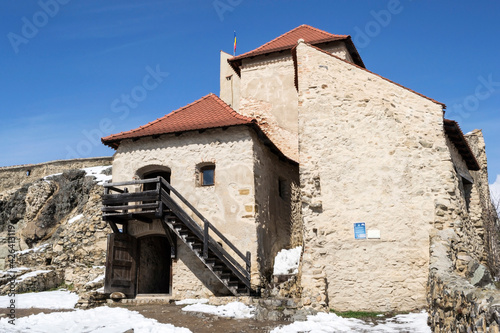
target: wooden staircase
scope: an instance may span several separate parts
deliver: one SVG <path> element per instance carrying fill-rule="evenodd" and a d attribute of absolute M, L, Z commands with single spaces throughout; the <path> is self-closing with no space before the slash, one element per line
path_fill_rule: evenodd
<path fill-rule="evenodd" d="M 174 242 L 173 236 L 182 241 L 217 278 L 234 295 L 256 295 L 250 284 L 251 260 L 250 252 L 247 251 L 245 255 L 237 248 L 177 191 L 162 177 L 126 182 L 104 184 L 103 207 L 103 219 L 109 223 L 114 234 L 127 234 L 128 221 L 135 220 L 150 223 L 155 219 L 161 219 L 167 236 L 173 245 Z M 199 219 L 203 225 L 203 228 L 192 218 L 188 211 Z M 128 187 L 136 188 L 141 187 L 141 191 L 130 193 Z M 119 230 L 117 223 L 123 227 Z M 227 251 L 232 251 L 233 256 Z"/>

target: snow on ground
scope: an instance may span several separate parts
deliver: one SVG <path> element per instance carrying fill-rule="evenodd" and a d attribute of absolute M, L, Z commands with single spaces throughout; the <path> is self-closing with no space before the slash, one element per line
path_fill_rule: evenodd
<path fill-rule="evenodd" d="M 72 218 L 68 221 L 68 224 L 71 224 L 81 219 L 82 217 L 83 219 L 83 214 L 78 214 L 80 215 L 77 215 Z"/>
<path fill-rule="evenodd" d="M 302 250 L 301 246 L 288 250 L 283 250 L 279 251 L 275 258 L 273 275 L 280 275 L 297 274 Z"/>
<path fill-rule="evenodd" d="M 422 312 L 420 313 L 413 313 L 402 315 L 398 315 L 378 324 L 371 324 L 359 319 L 348 318 L 344 318 L 332 313 L 319 313 L 316 315 L 307 317 L 307 321 L 298 321 L 288 325 L 278 327 L 271 331 L 271 333 L 292 333 L 305 332 L 316 333 L 339 332 L 356 332 L 385 333 L 410 332 L 415 333 L 431 333 L 431 329 L 427 325 L 427 313 Z"/>
<path fill-rule="evenodd" d="M 105 279 L 105 275 L 103 274 L 101 275 L 100 275 L 93 280 L 89 282 L 88 282 L 84 285 L 89 285 L 93 283 L 97 283 Z"/>
<path fill-rule="evenodd" d="M 112 176 L 103 174 L 102 172 L 112 167 L 110 166 L 95 166 L 97 167 L 92 167 L 81 169 L 86 172 L 86 176 L 94 176 L 99 185 L 101 185 L 106 181 L 110 181 L 112 178 Z"/>
<path fill-rule="evenodd" d="M 49 244 L 47 243 L 42 245 L 41 245 L 37 247 L 29 249 L 25 249 L 25 250 L 15 252 L 15 254 L 19 255 L 20 254 L 25 254 L 31 252 L 36 252 L 43 251 Z"/>
<path fill-rule="evenodd" d="M 0 274 L 10 274 L 20 272 L 27 270 L 30 270 L 30 268 L 26 267 L 15 267 L 17 268 L 12 268 L 7 270 L 1 271 L 0 270 Z"/>
<path fill-rule="evenodd" d="M 203 299 L 185 299 L 180 301 L 176 301 L 175 304 L 178 305 L 185 305 L 200 304 L 204 304 L 208 303 L 209 300 L 207 299 L 201 298 Z"/>
<path fill-rule="evenodd" d="M 191 332 L 189 329 L 176 327 L 170 324 L 162 324 L 153 319 L 146 318 L 137 312 L 128 310 L 123 308 L 110 308 L 105 306 L 87 310 L 79 310 L 68 312 L 56 312 L 48 314 L 41 313 L 37 315 L 33 315 L 16 319 L 14 325 L 8 323 L 9 318 L 4 318 L 0 319 L 0 331 L 5 333 L 16 332 L 50 333 L 55 332 L 62 332 L 81 333 L 85 332 L 102 333 L 107 333 L 124 332 L 133 328 L 135 333 L 140 333 L 144 332 L 153 333 L 186 333 Z"/>
<path fill-rule="evenodd" d="M 210 305 L 204 304 L 199 304 L 199 303 L 186 306 L 181 310 L 186 311 L 200 312 L 217 315 L 221 317 L 230 317 L 240 319 L 247 318 L 251 318 L 255 315 L 251 312 L 255 309 L 240 302 L 232 302 L 225 305 L 219 306 Z"/>
<path fill-rule="evenodd" d="M 16 282 L 21 282 L 28 278 L 36 276 L 40 274 L 51 272 L 53 270 L 37 270 L 32 272 L 26 273 L 18 277 L 15 281 Z"/>
<path fill-rule="evenodd" d="M 73 309 L 79 298 L 77 294 L 62 290 L 58 290 L 56 291 L 49 291 L 34 293 L 17 294 L 13 297 L 5 296 L 0 296 L 0 308 L 7 308 L 13 298 L 14 299 L 16 308 L 23 309 L 34 308 L 57 309 Z"/>

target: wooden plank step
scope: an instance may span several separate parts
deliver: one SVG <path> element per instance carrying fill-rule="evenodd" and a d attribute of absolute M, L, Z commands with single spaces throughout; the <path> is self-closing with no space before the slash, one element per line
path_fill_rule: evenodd
<path fill-rule="evenodd" d="M 248 294 L 249 292 L 247 287 L 243 287 L 245 288 L 238 288 L 236 291 L 237 294 Z"/>
<path fill-rule="evenodd" d="M 221 265 L 214 265 L 212 269 L 214 270 L 212 271 L 215 271 L 225 273 L 231 273 L 231 270 L 225 266 Z"/>
<path fill-rule="evenodd" d="M 197 238 L 199 237 L 193 236 L 186 236 L 185 238 L 186 242 L 190 243 L 199 242 L 201 241 Z"/>
<path fill-rule="evenodd" d="M 209 253 L 209 257 L 206 259 L 205 260 L 206 263 L 213 266 L 214 265 L 218 264 L 222 264 L 222 261 L 220 259 L 212 257 L 211 258 Z"/>

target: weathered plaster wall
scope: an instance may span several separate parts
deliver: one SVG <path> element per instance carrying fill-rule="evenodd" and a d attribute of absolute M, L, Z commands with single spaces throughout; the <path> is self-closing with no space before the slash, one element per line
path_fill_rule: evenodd
<path fill-rule="evenodd" d="M 207 130 L 201 134 L 197 132 L 187 132 L 179 136 L 165 135 L 158 139 L 146 138 L 134 142 L 128 141 L 122 142 L 115 156 L 113 164 L 113 181 L 126 181 L 137 177 L 137 171 L 151 165 L 165 166 L 171 169 L 171 184 L 175 188 L 231 241 L 244 253 L 249 250 L 252 255 L 252 284 L 260 284 L 260 277 L 257 261 L 257 245 L 255 215 L 255 190 L 253 165 L 254 161 L 253 144 L 250 129 L 244 126 L 223 129 Z M 195 291 L 204 289 L 203 284 L 189 268 L 197 263 L 198 259 L 188 254 L 184 255 L 180 246 L 179 261 L 174 268 L 173 293 L 187 293 L 187 290 Z M 199 187 L 196 182 L 196 165 L 205 162 L 215 162 L 215 186 Z M 182 284 L 178 281 L 182 276 Z"/>
<path fill-rule="evenodd" d="M 239 113 L 256 118 L 266 133 L 285 155 L 294 160 L 298 159 L 297 144 L 298 123 L 297 108 L 297 91 L 294 84 L 295 75 L 292 57 L 290 51 L 285 51 L 243 60 L 241 68 L 241 82 L 239 82 L 241 99 L 238 106 Z M 325 51 L 329 52 L 349 61 L 352 61 L 343 42 L 336 42 L 324 46 Z"/>
<path fill-rule="evenodd" d="M 227 104 L 237 111 L 239 110 L 240 90 L 240 77 L 236 73 L 227 60 L 233 57 L 231 55 L 222 51 L 220 53 L 220 93 L 219 97 Z"/>
<path fill-rule="evenodd" d="M 0 167 L 0 193 L 8 189 L 20 187 L 25 184 L 33 182 L 37 179 L 53 174 L 60 173 L 67 170 L 74 169 L 78 169 L 96 166 L 111 165 L 112 157 L 100 157 L 96 158 L 87 158 L 67 160 L 59 160 L 37 164 L 29 164 L 16 166 Z M 27 174 L 29 170 L 29 176 Z"/>
<path fill-rule="evenodd" d="M 270 281 L 276 254 L 282 249 L 290 247 L 292 227 L 292 222 L 300 219 L 300 212 L 293 209 L 297 198 L 292 196 L 292 186 L 297 186 L 299 182 L 298 165 L 288 161 L 280 160 L 278 156 L 273 153 L 253 134 L 254 138 L 254 143 L 255 167 L 254 171 L 255 179 L 255 193 L 257 229 L 259 246 L 259 257 L 260 269 L 264 274 L 267 281 Z M 281 178 L 282 184 L 282 189 L 281 197 L 279 187 Z"/>
<path fill-rule="evenodd" d="M 442 106 L 368 72 L 302 43 L 297 46 L 299 97 L 299 124 L 300 176 L 302 191 L 304 231 L 304 250 L 302 266 L 302 281 L 304 304 L 316 307 L 329 307 L 338 310 L 404 311 L 425 306 L 429 256 L 429 232 L 433 227 L 442 228 L 445 219 L 438 218 L 438 208 L 448 197 L 447 189 L 452 187 L 454 170 L 444 136 Z M 365 222 L 367 230 L 380 230 L 380 239 L 354 240 L 353 225 L 357 222 Z"/>
<path fill-rule="evenodd" d="M 208 297 L 215 295 L 221 295 L 230 294 L 227 289 L 201 262 L 189 248 L 181 241 L 177 239 L 177 253 L 176 258 L 172 260 L 172 290 L 171 297 L 174 299 Z M 128 233 L 137 238 L 154 235 L 165 236 L 164 228 L 161 224 L 161 220 L 155 220 L 151 223 L 143 223 L 139 221 L 129 221 Z"/>

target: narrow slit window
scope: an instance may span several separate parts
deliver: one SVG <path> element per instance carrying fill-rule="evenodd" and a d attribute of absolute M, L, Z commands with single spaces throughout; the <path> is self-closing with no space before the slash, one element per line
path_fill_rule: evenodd
<path fill-rule="evenodd" d="M 213 186 L 215 183 L 215 165 L 207 165 L 200 168 L 200 169 L 201 182 L 199 183 L 203 186 Z"/>
<path fill-rule="evenodd" d="M 287 199 L 288 189 L 287 187 L 288 185 L 286 180 L 280 177 L 278 180 L 278 191 L 279 197 L 280 197 L 285 200 Z"/>

